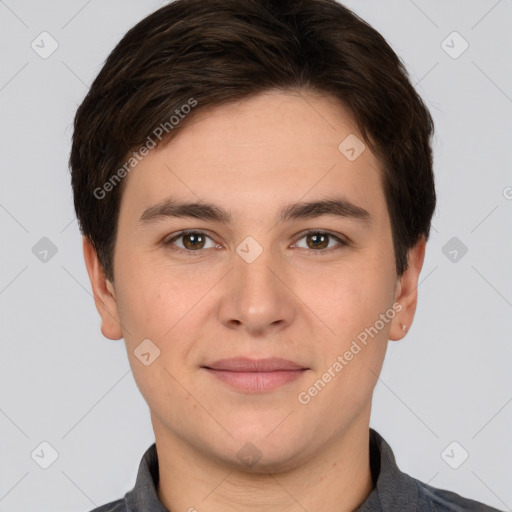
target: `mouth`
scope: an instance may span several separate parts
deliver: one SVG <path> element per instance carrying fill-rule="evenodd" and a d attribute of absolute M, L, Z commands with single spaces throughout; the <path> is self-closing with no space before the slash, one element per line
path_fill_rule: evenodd
<path fill-rule="evenodd" d="M 217 361 L 201 367 L 205 370 L 212 376 L 231 387 L 243 392 L 259 392 L 270 391 L 285 385 L 294 381 L 301 377 L 309 368 L 290 360 L 279 358 L 256 359 L 244 358 L 231 358 Z"/>

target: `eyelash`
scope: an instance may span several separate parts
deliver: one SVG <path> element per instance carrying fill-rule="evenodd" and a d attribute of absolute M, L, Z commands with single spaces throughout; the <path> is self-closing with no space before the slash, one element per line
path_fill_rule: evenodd
<path fill-rule="evenodd" d="M 187 235 L 194 234 L 203 235 L 213 241 L 212 238 L 203 231 L 197 230 L 185 230 L 178 233 L 171 238 L 163 241 L 162 244 L 167 248 L 175 252 L 184 253 L 188 256 L 195 256 L 195 255 L 205 251 L 207 249 L 190 250 L 177 247 L 173 245 L 175 241 Z M 297 242 L 311 234 L 317 234 L 326 235 L 339 243 L 341 245 L 327 249 L 305 249 L 316 256 L 320 256 L 325 254 L 329 254 L 346 246 L 350 245 L 348 241 L 344 240 L 330 232 L 318 230 L 310 230 L 301 235 Z"/>

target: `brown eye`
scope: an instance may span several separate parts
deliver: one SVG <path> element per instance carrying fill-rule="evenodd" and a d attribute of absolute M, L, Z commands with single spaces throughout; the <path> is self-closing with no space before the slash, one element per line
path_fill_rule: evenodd
<path fill-rule="evenodd" d="M 348 245 L 350 244 L 337 236 L 328 232 L 320 231 L 310 231 L 302 236 L 298 241 L 305 239 L 307 245 L 301 247 L 297 241 L 297 245 L 301 248 L 308 249 L 313 252 L 322 253 L 328 253 L 334 250 L 336 250 Z M 333 241 L 338 243 L 333 245 Z"/>
<path fill-rule="evenodd" d="M 328 245 L 329 239 L 329 235 L 321 233 L 314 233 L 306 235 L 307 243 L 309 248 L 314 249 L 325 249 Z"/>
<path fill-rule="evenodd" d="M 187 249 L 191 250 L 198 249 L 202 249 L 204 245 L 205 239 L 204 235 L 200 233 L 189 233 L 182 235 L 183 240 L 183 244 Z"/>
<path fill-rule="evenodd" d="M 208 235 L 199 231 L 184 231 L 163 242 L 163 245 L 174 251 L 187 253 L 200 252 L 204 249 L 215 247 L 215 244 Z M 208 241 L 210 241 L 210 245 L 207 246 Z"/>

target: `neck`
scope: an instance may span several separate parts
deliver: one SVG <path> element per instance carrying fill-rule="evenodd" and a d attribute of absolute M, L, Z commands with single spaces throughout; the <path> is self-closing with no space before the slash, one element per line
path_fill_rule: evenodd
<path fill-rule="evenodd" d="M 168 510 L 211 512 L 232 512 L 241 510 L 259 512 L 293 512 L 307 510 L 321 510 L 325 512 L 350 512 L 357 508 L 373 489 L 369 450 L 369 415 L 367 424 L 356 421 L 340 435 L 330 440 L 310 459 L 284 471 L 265 473 L 252 473 L 233 465 L 225 464 L 206 456 L 170 433 L 160 424 L 153 420 L 159 463 L 160 478 L 158 488 L 159 499 Z"/>

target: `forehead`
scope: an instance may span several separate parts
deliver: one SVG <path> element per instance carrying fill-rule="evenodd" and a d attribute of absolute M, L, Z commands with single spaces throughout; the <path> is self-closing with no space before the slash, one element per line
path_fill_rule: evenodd
<path fill-rule="evenodd" d="M 368 209 L 378 207 L 383 200 L 379 164 L 367 146 L 357 158 L 348 158 L 343 152 L 349 144 L 359 153 L 363 143 L 355 122 L 348 110 L 334 98 L 310 93 L 269 92 L 205 112 L 200 112 L 169 142 L 151 151 L 127 176 L 122 202 L 140 215 L 144 209 L 166 199 L 170 195 L 190 200 L 206 199 L 212 203 L 232 204 L 234 212 L 243 210 L 247 215 L 252 210 L 263 211 L 303 199 L 311 199 L 339 192 Z"/>

